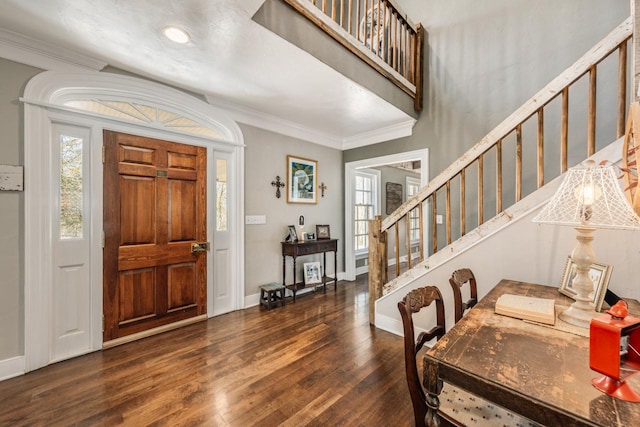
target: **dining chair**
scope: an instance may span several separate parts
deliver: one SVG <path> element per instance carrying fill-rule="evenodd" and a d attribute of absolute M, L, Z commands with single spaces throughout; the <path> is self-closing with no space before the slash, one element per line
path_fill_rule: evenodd
<path fill-rule="evenodd" d="M 408 293 L 403 300 L 398 302 L 398 307 L 402 319 L 404 335 L 404 351 L 406 376 L 413 407 L 415 426 L 425 426 L 425 417 L 427 413 L 426 395 L 422 387 L 416 361 L 417 354 L 425 343 L 435 338 L 439 340 L 445 333 L 445 315 L 443 299 L 439 289 L 435 286 L 428 286 L 415 289 Z M 428 306 L 435 302 L 436 318 L 436 325 L 429 330 L 420 334 L 415 342 L 414 340 L 415 334 L 413 320 L 413 314 Z"/>
<path fill-rule="evenodd" d="M 426 426 L 425 419 L 427 412 L 426 395 L 422 385 L 417 362 L 418 353 L 426 343 L 434 339 L 438 340 L 443 337 L 446 331 L 445 322 L 445 309 L 441 291 L 435 286 L 427 286 L 412 290 L 397 304 L 402 319 L 404 335 L 404 350 L 406 378 L 413 407 L 415 426 L 420 427 Z M 497 426 L 542 427 L 538 424 L 457 387 L 444 383 L 439 396 L 440 404 L 438 412 L 441 426 Z M 414 342 L 415 332 L 413 320 L 413 315 L 435 303 L 435 325 L 420 333 Z"/>
<path fill-rule="evenodd" d="M 472 271 L 468 268 L 463 268 L 454 271 L 449 279 L 449 282 L 452 287 L 454 298 L 455 320 L 456 324 L 463 316 L 465 311 L 473 307 L 477 302 L 477 285 L 475 277 Z M 462 297 L 461 288 L 467 283 L 469 284 L 470 298 L 465 302 L 462 301 Z"/>

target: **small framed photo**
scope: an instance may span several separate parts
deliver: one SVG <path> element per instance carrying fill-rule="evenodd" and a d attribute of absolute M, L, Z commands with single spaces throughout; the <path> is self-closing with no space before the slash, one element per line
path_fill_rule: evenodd
<path fill-rule="evenodd" d="M 588 295 L 594 306 L 595 311 L 599 312 L 601 311 L 612 269 L 612 266 L 595 262 L 591 266 L 589 272 L 589 276 L 593 283 L 593 291 Z M 577 271 L 577 266 L 569 256 L 566 263 L 561 285 L 559 289 L 559 292 L 574 299 L 576 293 L 573 288 L 573 284 Z"/>
<path fill-rule="evenodd" d="M 304 279 L 304 283 L 306 287 L 306 285 L 317 284 L 322 283 L 322 268 L 320 262 L 316 262 L 303 263 Z"/>
<path fill-rule="evenodd" d="M 316 238 L 319 239 L 330 239 L 330 226 L 328 225 L 316 225 Z"/>
<path fill-rule="evenodd" d="M 289 155 L 287 157 L 287 203 L 296 203 L 317 204 L 317 161 Z"/>
<path fill-rule="evenodd" d="M 315 233 L 303 233 L 304 237 L 304 240 L 307 241 L 312 240 L 316 240 Z"/>
<path fill-rule="evenodd" d="M 289 225 L 288 228 L 288 238 L 285 240 L 294 242 L 298 241 L 298 239 L 296 229 L 294 225 Z"/>

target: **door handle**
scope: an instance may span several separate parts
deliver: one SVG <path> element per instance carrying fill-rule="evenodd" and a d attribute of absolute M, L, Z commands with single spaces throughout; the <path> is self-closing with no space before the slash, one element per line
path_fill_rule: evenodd
<path fill-rule="evenodd" d="M 200 242 L 196 243 L 192 243 L 191 246 L 191 253 L 194 254 L 202 252 L 205 252 L 210 250 L 210 243 L 208 242 Z"/>

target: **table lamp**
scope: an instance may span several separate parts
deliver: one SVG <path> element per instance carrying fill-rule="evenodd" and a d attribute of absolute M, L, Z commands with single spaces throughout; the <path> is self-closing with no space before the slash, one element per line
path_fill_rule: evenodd
<path fill-rule="evenodd" d="M 576 238 L 578 242 L 571 255 L 572 260 L 576 265 L 576 275 L 571 286 L 575 292 L 574 302 L 570 307 L 559 314 L 560 319 L 572 325 L 588 328 L 591 319 L 596 313 L 589 295 L 593 290 L 593 283 L 588 274 L 592 263 L 595 262 L 595 254 L 591 246 L 594 231 L 598 228 L 625 229 L 640 229 L 640 220 L 627 201 L 617 181 L 614 170 L 611 166 L 596 166 L 592 160 L 588 160 L 581 165 L 568 170 L 559 188 L 549 203 L 533 218 L 533 222 L 549 224 L 574 226 L 577 232 Z"/>

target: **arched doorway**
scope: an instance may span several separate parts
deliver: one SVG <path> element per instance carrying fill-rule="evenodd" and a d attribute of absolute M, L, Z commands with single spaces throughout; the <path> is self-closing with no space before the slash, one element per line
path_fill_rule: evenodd
<path fill-rule="evenodd" d="M 25 359 L 27 372 L 57 361 L 102 348 L 103 162 L 102 158 L 103 130 L 108 130 L 167 140 L 205 148 L 207 153 L 207 240 L 213 244 L 207 256 L 207 316 L 242 308 L 244 264 L 242 244 L 244 238 L 242 225 L 243 205 L 241 191 L 244 163 L 243 138 L 238 125 L 222 111 L 186 93 L 145 80 L 108 73 L 61 73 L 49 71 L 38 75 L 29 82 L 24 92 L 25 134 Z M 61 223 L 68 220 L 67 199 L 74 199 L 75 225 L 80 231 L 62 231 Z M 220 221 L 219 184 L 223 179 L 225 188 L 224 221 Z M 75 179 L 74 197 L 66 197 L 63 193 L 67 187 L 60 183 L 67 179 Z M 66 164 L 65 149 L 76 153 L 74 165 Z"/>

